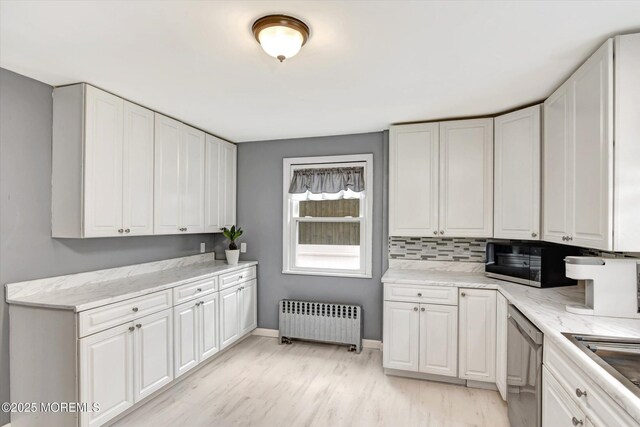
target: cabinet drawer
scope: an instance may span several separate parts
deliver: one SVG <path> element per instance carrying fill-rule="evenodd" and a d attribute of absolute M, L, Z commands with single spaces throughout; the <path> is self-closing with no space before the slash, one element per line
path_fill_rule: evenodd
<path fill-rule="evenodd" d="M 544 357 L 544 364 L 571 397 L 593 422 L 597 426 L 630 426 L 637 425 L 627 412 L 621 407 L 593 381 L 587 377 L 578 366 L 563 353 L 555 344 L 545 340 Z M 587 394 L 578 398 L 577 389 Z"/>
<path fill-rule="evenodd" d="M 251 267 L 246 269 L 240 270 L 225 274 L 219 276 L 220 290 L 225 289 L 230 287 L 256 278 L 256 267 Z"/>
<path fill-rule="evenodd" d="M 172 306 L 172 289 L 154 293 L 82 312 L 79 313 L 79 338 L 137 318 L 146 315 L 168 308 Z"/>
<path fill-rule="evenodd" d="M 218 290 L 218 277 L 214 277 L 208 279 L 192 282 L 173 288 L 173 302 L 175 306 L 183 302 L 188 301 L 199 296 L 207 294 Z"/>
<path fill-rule="evenodd" d="M 390 301 L 398 301 L 424 303 L 451 305 L 458 305 L 458 292 L 456 287 L 432 286 L 386 283 L 384 291 L 384 299 Z"/>

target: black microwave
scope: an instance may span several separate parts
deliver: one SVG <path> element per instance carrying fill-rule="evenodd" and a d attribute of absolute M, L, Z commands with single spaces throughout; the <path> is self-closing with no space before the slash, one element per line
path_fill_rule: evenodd
<path fill-rule="evenodd" d="M 488 242 L 486 248 L 486 259 L 485 272 L 487 276 L 540 288 L 576 285 L 578 281 L 565 277 L 565 256 L 580 255 L 579 248 L 548 243 L 534 242 L 527 242 L 512 244 L 508 243 Z"/>

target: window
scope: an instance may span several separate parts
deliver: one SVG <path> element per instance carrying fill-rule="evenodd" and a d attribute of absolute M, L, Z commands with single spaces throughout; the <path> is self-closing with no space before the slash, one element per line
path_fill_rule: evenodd
<path fill-rule="evenodd" d="M 283 180 L 284 195 L 283 244 L 283 273 L 355 277 L 371 277 L 372 207 L 373 155 L 359 155 L 284 159 Z"/>

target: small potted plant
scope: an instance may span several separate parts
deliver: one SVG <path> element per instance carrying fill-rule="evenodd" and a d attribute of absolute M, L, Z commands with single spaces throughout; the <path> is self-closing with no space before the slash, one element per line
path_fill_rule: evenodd
<path fill-rule="evenodd" d="M 229 245 L 229 249 L 225 251 L 227 262 L 230 265 L 235 265 L 238 263 L 239 257 L 240 252 L 236 244 L 236 240 L 244 233 L 241 227 L 237 227 L 234 225 L 229 229 L 224 226 L 223 231 L 224 236 L 230 241 Z"/>

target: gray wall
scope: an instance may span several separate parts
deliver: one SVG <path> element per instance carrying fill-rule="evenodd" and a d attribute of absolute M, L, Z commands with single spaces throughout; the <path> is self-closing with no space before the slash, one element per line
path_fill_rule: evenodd
<path fill-rule="evenodd" d="M 386 213 L 386 170 L 387 134 L 383 132 L 339 136 L 242 143 L 238 145 L 238 222 L 246 232 L 241 241 L 247 242 L 248 250 L 245 258 L 258 260 L 258 327 L 278 329 L 277 305 L 279 300 L 285 298 L 307 299 L 321 301 L 361 304 L 364 310 L 364 337 L 370 339 L 382 339 L 382 293 L 381 276 L 387 262 L 387 243 L 383 225 Z M 373 264 L 373 279 L 362 279 L 282 274 L 282 223 L 283 207 L 282 180 L 283 158 L 294 157 L 374 153 Z"/>
<path fill-rule="evenodd" d="M 1 68 L 0 70 L 0 284 L 132 264 L 171 258 L 199 253 L 199 242 L 206 242 L 208 250 L 215 245 L 222 251 L 222 239 L 209 234 L 182 236 L 157 236 L 76 240 L 54 239 L 50 238 L 51 177 L 52 87 Z M 3 297 L 0 303 L 0 402 L 9 401 L 9 355 L 8 310 Z M 10 421 L 8 414 L 0 412 L 0 426 Z"/>

